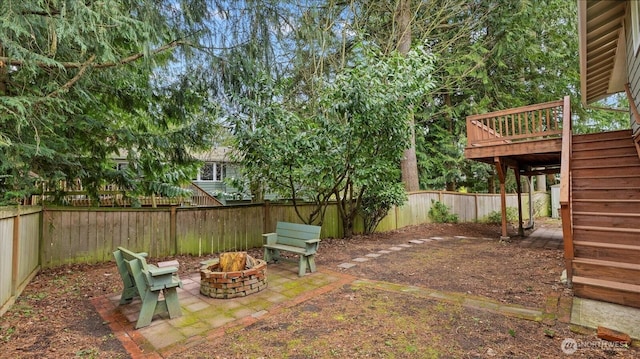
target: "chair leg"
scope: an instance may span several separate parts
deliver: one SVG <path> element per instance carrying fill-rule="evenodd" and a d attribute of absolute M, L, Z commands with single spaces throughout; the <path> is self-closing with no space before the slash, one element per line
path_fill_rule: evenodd
<path fill-rule="evenodd" d="M 132 302 L 133 298 L 134 298 L 139 295 L 137 289 L 134 285 L 133 287 L 127 287 L 123 288 L 123 289 L 119 303 L 119 305 L 122 305 L 127 304 Z"/>
<path fill-rule="evenodd" d="M 174 318 L 182 316 L 181 309 L 179 303 L 177 291 L 176 287 L 172 287 L 164 290 L 164 295 L 168 313 L 170 318 Z"/>
<path fill-rule="evenodd" d="M 309 255 L 308 257 L 307 255 L 308 266 L 309 270 L 311 273 L 316 272 L 316 266 L 315 259 L 314 255 Z"/>
<path fill-rule="evenodd" d="M 277 249 L 265 248 L 265 261 L 269 263 L 270 262 L 278 262 L 280 259 L 280 251 Z"/>
<path fill-rule="evenodd" d="M 305 275 L 306 273 L 307 261 L 305 256 L 301 255 L 300 254 L 299 265 L 299 271 L 298 275 L 301 277 Z"/>
<path fill-rule="evenodd" d="M 139 315 L 138 320 L 135 327 L 136 329 L 147 326 L 150 324 L 154 314 L 155 314 L 157 304 L 158 304 L 159 291 L 147 291 L 142 299 L 142 306 Z"/>

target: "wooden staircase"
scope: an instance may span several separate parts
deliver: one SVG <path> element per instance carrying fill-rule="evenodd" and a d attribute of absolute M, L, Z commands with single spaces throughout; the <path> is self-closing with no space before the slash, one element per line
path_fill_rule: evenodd
<path fill-rule="evenodd" d="M 589 298 L 640 308 L 640 160 L 629 130 L 583 135 L 573 135 L 572 140 L 571 171 L 571 204 L 573 239 L 572 280 L 575 296 Z"/>

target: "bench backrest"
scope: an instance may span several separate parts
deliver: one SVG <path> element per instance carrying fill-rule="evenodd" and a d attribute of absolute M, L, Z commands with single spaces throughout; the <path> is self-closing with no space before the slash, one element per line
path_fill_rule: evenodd
<path fill-rule="evenodd" d="M 138 291 L 141 295 L 147 291 L 150 285 L 147 272 L 142 268 L 144 267 L 142 261 L 138 258 L 134 258 L 134 259 L 126 261 L 126 264 L 131 274 L 134 278 L 135 285 Z"/>
<path fill-rule="evenodd" d="M 118 249 L 121 253 L 122 257 L 125 261 L 138 260 L 141 262 L 141 269 L 147 270 L 147 265 L 145 257 L 122 247 L 118 247 Z"/>
<path fill-rule="evenodd" d="M 144 293 L 149 285 L 150 285 L 148 275 L 148 266 L 144 257 L 123 247 L 118 247 L 118 250 L 127 269 L 128 273 L 136 287 L 139 293 Z"/>
<path fill-rule="evenodd" d="M 305 248 L 306 244 L 304 242 L 305 240 L 316 239 L 320 238 L 321 227 L 312 225 L 300 224 L 285 222 L 278 222 L 276 228 L 277 238 L 277 242 L 283 244 Z"/>

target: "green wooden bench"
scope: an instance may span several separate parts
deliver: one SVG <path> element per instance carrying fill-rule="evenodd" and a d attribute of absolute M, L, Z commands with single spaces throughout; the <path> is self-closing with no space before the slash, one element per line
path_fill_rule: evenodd
<path fill-rule="evenodd" d="M 177 287 L 182 287 L 182 283 L 177 274 L 178 269 L 174 267 L 167 267 L 159 268 L 146 262 L 147 253 L 135 253 L 122 247 L 113 252 L 117 267 L 123 282 L 124 286 L 119 305 L 130 303 L 136 297 L 140 297 L 142 305 L 135 328 L 141 328 L 149 325 L 154 315 L 168 313 L 170 318 L 175 318 L 182 315 L 177 292 Z M 159 300 L 159 296 L 162 291 L 165 300 Z"/>
<path fill-rule="evenodd" d="M 285 251 L 294 253 L 299 255 L 299 276 L 305 276 L 307 268 L 311 272 L 316 272 L 316 266 L 314 257 L 319 246 L 321 226 L 317 226 L 284 222 L 278 222 L 276 228 L 276 233 L 263 234 L 264 258 L 266 262 L 277 261 L 281 259 L 280 255 L 280 251 Z"/>

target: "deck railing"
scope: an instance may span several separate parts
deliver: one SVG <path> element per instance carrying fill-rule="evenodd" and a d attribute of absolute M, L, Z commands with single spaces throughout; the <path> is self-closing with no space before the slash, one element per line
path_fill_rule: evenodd
<path fill-rule="evenodd" d="M 62 200 L 66 205 L 84 207 L 98 205 L 102 207 L 129 207 L 133 204 L 131 199 L 126 194 L 126 190 L 115 184 L 110 184 L 102 186 L 98 192 L 98 203 L 90 198 L 89 194 L 83 187 L 80 181 L 61 181 L 56 184 L 59 192 L 64 196 Z M 178 205 L 197 206 L 222 206 L 221 202 L 198 186 L 192 183 L 185 187 L 191 191 L 192 195 L 181 197 L 143 196 L 137 196 L 138 203 L 142 206 L 174 206 Z M 39 205 L 54 199 L 56 193 L 53 188 L 48 187 L 46 183 L 42 183 L 42 194 L 32 196 L 30 204 Z"/>
<path fill-rule="evenodd" d="M 220 206 L 223 204 L 219 200 L 194 183 L 190 183 L 192 184 L 188 187 L 192 190 L 192 195 L 190 199 L 191 206 Z"/>
<path fill-rule="evenodd" d="M 476 115 L 468 116 L 466 124 L 467 128 L 468 146 L 481 146 L 503 144 L 537 139 L 560 138 L 562 134 L 563 118 L 570 110 L 564 99 L 550 102 Z"/>

